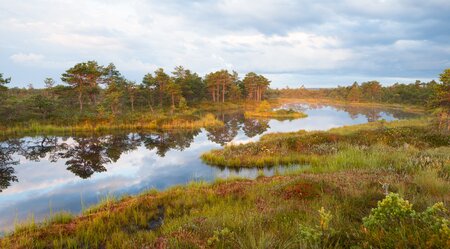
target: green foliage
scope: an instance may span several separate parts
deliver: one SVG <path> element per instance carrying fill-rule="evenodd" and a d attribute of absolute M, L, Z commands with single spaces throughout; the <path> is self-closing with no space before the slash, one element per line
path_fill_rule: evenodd
<path fill-rule="evenodd" d="M 331 220 L 333 216 L 332 216 L 331 212 L 327 211 L 326 211 L 324 207 L 322 207 L 319 209 L 320 221 L 320 227 L 322 231 L 325 231 L 329 229 L 329 225 Z"/>
<path fill-rule="evenodd" d="M 214 231 L 214 235 L 212 237 L 208 238 L 207 243 L 210 246 L 217 244 L 224 240 L 228 239 L 229 237 L 233 235 L 233 233 L 227 228 L 223 228 L 225 229 Z"/>
<path fill-rule="evenodd" d="M 412 208 L 412 204 L 400 197 L 399 195 L 394 193 L 390 193 L 386 198 L 378 203 L 378 207 L 372 210 L 370 215 L 363 219 L 364 226 L 369 229 L 380 228 L 380 227 L 386 230 L 393 229 L 398 229 L 398 223 L 402 220 L 416 216 L 415 212 Z"/>
<path fill-rule="evenodd" d="M 398 248 L 399 246 L 414 247 L 420 247 L 433 245 L 433 248 L 444 248 L 450 245 L 450 223 L 448 219 L 449 213 L 442 202 L 437 203 L 432 206 L 427 208 L 424 212 L 417 212 L 412 208 L 412 204 L 400 197 L 398 194 L 390 193 L 385 199 L 379 202 L 377 207 L 372 210 L 369 216 L 363 219 L 364 226 L 367 230 L 367 236 L 368 240 L 384 248 Z M 414 236 L 419 236 L 424 239 L 419 240 Z"/>
<path fill-rule="evenodd" d="M 180 97 L 180 99 L 178 105 L 179 110 L 184 111 L 188 109 L 188 106 L 185 98 L 184 97 Z"/>
<path fill-rule="evenodd" d="M 237 86 L 239 82 L 238 74 L 234 71 L 231 73 L 226 70 L 222 70 L 214 72 L 207 74 L 204 78 L 205 86 L 209 96 L 209 100 L 213 102 L 220 102 L 224 103 L 227 100 L 238 100 L 241 94 L 239 91 L 239 87 Z"/>
<path fill-rule="evenodd" d="M 251 72 L 247 74 L 246 75 L 242 82 L 243 84 L 243 88 L 242 90 L 246 98 L 251 100 L 260 101 L 262 100 L 267 89 L 270 83 L 268 79 L 261 75 L 257 75 L 256 73 L 252 72 Z"/>
<path fill-rule="evenodd" d="M 1 72 L 0 75 L 0 91 L 4 91 L 7 90 L 6 84 L 10 83 L 11 79 L 12 78 L 3 78 L 3 74 Z"/>

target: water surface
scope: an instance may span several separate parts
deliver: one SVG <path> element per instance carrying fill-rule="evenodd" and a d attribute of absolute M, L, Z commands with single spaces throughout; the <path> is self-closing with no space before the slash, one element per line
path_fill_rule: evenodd
<path fill-rule="evenodd" d="M 257 169 L 244 169 L 238 170 L 212 167 L 202 163 L 199 157 L 204 152 L 221 147 L 229 143 L 243 143 L 257 140 L 263 134 L 274 132 L 285 132 L 301 130 L 323 130 L 346 125 L 359 124 L 384 119 L 388 121 L 413 117 L 415 115 L 396 110 L 388 110 L 377 108 L 336 107 L 324 105 L 289 104 L 282 107 L 302 110 L 308 114 L 307 118 L 292 120 L 267 120 L 245 119 L 243 113 L 221 113 L 216 116 L 225 123 L 225 127 L 210 129 L 157 133 L 119 133 L 97 136 L 47 136 L 12 138 L 0 142 L 0 232 L 12 229 L 15 222 L 21 222 L 32 214 L 37 221 L 41 220 L 50 213 L 63 210 L 78 213 L 84 207 L 97 203 L 107 195 L 135 194 L 148 189 L 154 188 L 162 190 L 174 185 L 183 184 L 195 180 L 211 181 L 217 178 L 226 178 L 232 176 L 254 178 L 259 174 Z M 266 175 L 272 175 L 275 169 L 264 169 Z"/>

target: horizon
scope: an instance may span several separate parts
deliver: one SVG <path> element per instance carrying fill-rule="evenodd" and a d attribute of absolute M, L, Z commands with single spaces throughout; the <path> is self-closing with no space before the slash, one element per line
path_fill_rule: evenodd
<path fill-rule="evenodd" d="M 140 83 L 145 73 L 151 73 L 160 67 L 169 73 L 176 65 L 182 65 L 203 77 L 206 73 L 220 69 L 235 70 L 242 77 L 252 71 L 265 76 L 272 81 L 271 88 L 296 88 L 302 85 L 308 88 L 328 88 L 351 85 L 354 81 L 361 82 L 376 80 L 386 86 L 396 83 L 414 83 L 417 79 L 426 82 L 438 79 L 443 69 L 450 67 L 450 18 L 447 14 L 450 9 L 450 2 L 439 0 L 429 2 L 413 1 L 360 1 L 350 0 L 340 3 L 329 1 L 237 1 L 233 0 L 211 1 L 207 0 L 187 2 L 176 0 L 162 2 L 137 0 L 124 2 L 76 1 L 33 0 L 25 3 L 0 0 L 0 32 L 6 34 L 0 42 L 0 73 L 13 79 L 9 87 L 26 87 L 30 84 L 37 88 L 43 88 L 45 78 L 50 77 L 61 83 L 60 77 L 63 72 L 77 63 L 93 59 L 104 65 L 112 61 L 126 78 Z"/>

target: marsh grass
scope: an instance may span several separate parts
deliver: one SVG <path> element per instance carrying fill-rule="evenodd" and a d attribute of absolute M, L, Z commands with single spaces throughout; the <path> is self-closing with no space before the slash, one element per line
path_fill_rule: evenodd
<path fill-rule="evenodd" d="M 277 133 L 265 135 L 257 142 L 235 145 L 228 145 L 223 148 L 205 153 L 201 156 L 202 160 L 209 164 L 224 167 L 262 167 L 280 165 L 289 165 L 306 164 L 311 166 L 310 171 L 316 172 L 335 171 L 349 169 L 372 169 L 379 168 L 404 173 L 411 173 L 422 167 L 434 167 L 443 175 L 447 174 L 447 166 L 450 159 L 450 137 L 435 131 L 427 125 L 425 119 L 408 123 L 404 122 L 382 123 L 377 123 L 352 127 L 345 127 L 324 132 L 309 132 L 303 131 L 287 133 Z"/>
<path fill-rule="evenodd" d="M 43 224 L 30 225 L 26 228 L 18 229 L 1 240 L 0 245 L 4 248 L 164 248 L 318 248 L 381 247 L 389 245 L 423 245 L 427 243 L 431 247 L 445 243 L 445 234 L 437 233 L 440 237 L 433 238 L 428 236 L 432 230 L 425 224 L 419 224 L 415 227 L 398 225 L 401 236 L 394 241 L 381 236 L 377 230 L 367 230 L 361 229 L 363 218 L 369 216 L 379 201 L 385 198 L 378 182 L 388 182 L 396 189 L 405 189 L 403 195 L 409 196 L 414 207 L 416 203 L 425 200 L 428 206 L 442 199 L 440 191 L 424 192 L 405 187 L 415 183 L 421 188 L 429 183 L 420 181 L 421 176 L 410 181 L 395 173 L 387 173 L 380 170 L 355 170 L 332 173 L 291 175 L 283 175 L 272 177 L 261 176 L 257 180 L 239 179 L 218 180 L 214 183 L 194 182 L 184 186 L 176 186 L 161 192 L 152 191 L 147 194 L 115 200 L 104 201 L 101 207 L 77 217 L 63 215 Z M 149 229 L 148 223 L 159 216 L 160 207 L 164 207 L 164 216 L 162 225 L 155 229 Z M 439 219 L 448 219 L 448 214 L 438 214 Z M 427 231 L 422 237 L 420 231 Z M 411 242 L 410 236 L 415 236 Z"/>
<path fill-rule="evenodd" d="M 250 118 L 271 118 L 279 120 L 292 119 L 304 118 L 308 116 L 306 114 L 301 112 L 295 111 L 291 109 L 287 110 L 281 109 L 280 110 L 272 111 L 247 111 L 244 113 L 245 117 Z"/>
<path fill-rule="evenodd" d="M 36 122 L 7 127 L 0 127 L 0 137 L 20 135 L 56 134 L 74 134 L 82 132 L 94 132 L 98 133 L 102 132 L 119 131 L 138 131 L 145 130 L 149 131 L 164 130 L 189 129 L 195 129 L 207 127 L 219 127 L 224 125 L 222 121 L 218 120 L 213 114 L 208 113 L 200 117 L 196 116 L 155 117 L 154 119 L 130 120 L 121 122 L 115 121 L 97 121 L 99 122 L 86 121 L 81 123 L 70 125 L 48 124 L 44 124 Z"/>

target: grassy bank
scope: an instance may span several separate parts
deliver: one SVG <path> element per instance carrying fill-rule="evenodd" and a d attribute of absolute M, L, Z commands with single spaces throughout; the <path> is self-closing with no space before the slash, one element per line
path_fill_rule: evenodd
<path fill-rule="evenodd" d="M 301 131 L 297 132 L 268 134 L 264 136 L 257 142 L 227 146 L 222 149 L 210 151 L 202 155 L 202 159 L 207 163 L 213 165 L 231 167 L 259 167 L 279 165 L 302 164 L 308 164 L 315 171 L 363 168 L 391 168 L 401 171 L 414 171 L 420 164 L 421 158 L 432 158 L 437 164 L 442 165 L 442 170 L 449 167 L 450 161 L 450 136 L 440 133 L 429 127 L 429 120 L 425 119 L 415 120 L 396 121 L 389 123 L 381 122 L 338 128 L 323 132 L 311 132 Z"/>
<path fill-rule="evenodd" d="M 413 177 L 398 174 L 384 170 L 351 170 L 332 173 L 291 175 L 268 177 L 260 177 L 256 180 L 230 180 L 207 184 L 201 182 L 175 187 L 163 192 L 151 191 L 135 197 L 125 197 L 119 200 L 109 200 L 77 217 L 65 214 L 56 216 L 42 224 L 29 223 L 17 226 L 15 232 L 0 240 L 1 248 L 348 248 L 353 246 L 357 248 L 446 248 L 450 245 L 449 214 L 445 207 L 449 204 L 448 181 L 441 180 L 431 171 L 425 171 Z M 381 183 L 400 195 L 392 194 L 386 198 Z"/>
<path fill-rule="evenodd" d="M 291 119 L 304 118 L 308 116 L 305 113 L 299 112 L 292 110 L 288 110 L 280 109 L 282 110 L 270 111 L 247 111 L 244 113 L 245 117 L 254 118 L 264 118 L 283 119 Z"/>
<path fill-rule="evenodd" d="M 280 120 L 291 119 L 304 118 L 308 116 L 304 113 L 290 109 L 287 110 L 283 109 L 274 110 L 274 108 L 279 107 L 284 102 L 276 100 L 272 100 L 271 102 L 264 100 L 265 101 L 255 103 L 247 104 L 244 109 L 246 110 L 244 114 L 246 118 L 271 118 Z"/>
<path fill-rule="evenodd" d="M 0 128 L 0 137 L 24 135 L 55 134 L 71 134 L 79 132 L 93 132 L 116 131 L 137 131 L 146 130 L 150 131 L 155 130 L 193 129 L 197 129 L 207 127 L 216 127 L 223 126 L 223 122 L 219 120 L 212 114 L 209 113 L 205 115 L 179 115 L 175 116 L 157 115 L 150 117 L 140 117 L 128 120 L 111 120 L 85 121 L 79 124 L 69 125 L 44 124 L 35 122 L 7 127 Z"/>

